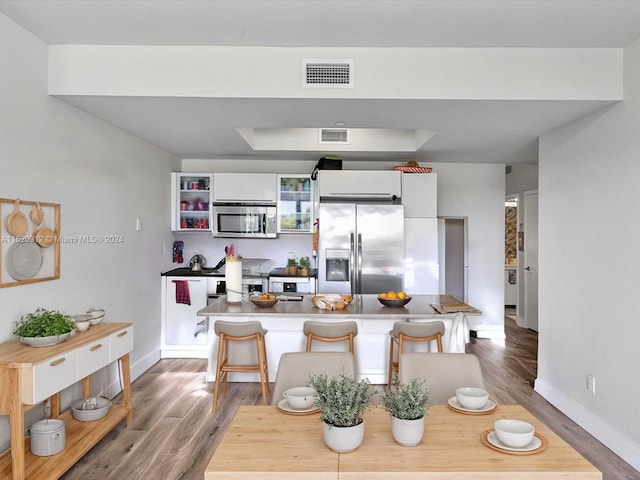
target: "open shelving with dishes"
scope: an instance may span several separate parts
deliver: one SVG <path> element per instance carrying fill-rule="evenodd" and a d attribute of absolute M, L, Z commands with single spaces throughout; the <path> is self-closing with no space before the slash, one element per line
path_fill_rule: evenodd
<path fill-rule="evenodd" d="M 210 210 L 212 198 L 213 174 L 201 173 L 172 172 L 172 231 L 210 231 Z"/>
<path fill-rule="evenodd" d="M 91 327 L 88 331 L 76 334 L 64 342 L 49 347 L 33 348 L 15 340 L 0 344 L 0 388 L 3 393 L 0 397 L 0 414 L 10 416 L 11 450 L 0 456 L 0 479 L 23 480 L 27 478 L 58 478 L 72 466 L 123 419 L 129 427 L 132 423 L 129 353 L 133 348 L 133 326 L 129 323 L 103 323 Z M 70 408 L 60 413 L 60 391 L 82 380 L 84 397 L 89 397 L 91 393 L 91 374 L 117 361 L 121 367 L 122 389 L 122 402 L 113 404 L 105 417 L 96 421 L 84 422 L 73 419 Z M 65 421 L 65 448 L 59 453 L 49 456 L 36 456 L 30 452 L 29 441 L 25 439 L 24 411 L 48 398 L 51 403 L 51 416 Z"/>

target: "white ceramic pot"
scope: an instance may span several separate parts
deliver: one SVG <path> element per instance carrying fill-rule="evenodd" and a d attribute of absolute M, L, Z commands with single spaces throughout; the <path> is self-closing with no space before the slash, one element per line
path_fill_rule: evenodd
<path fill-rule="evenodd" d="M 54 455 L 62 451 L 65 447 L 66 442 L 65 427 L 64 421 L 59 419 L 46 419 L 34 423 L 29 430 L 31 440 L 30 443 L 30 449 L 32 454 L 38 456 L 47 456 Z"/>
<path fill-rule="evenodd" d="M 365 425 L 364 421 L 358 425 L 350 427 L 336 427 L 323 422 L 323 435 L 326 445 L 332 450 L 338 453 L 347 453 L 356 450 L 362 443 L 364 439 Z"/>
<path fill-rule="evenodd" d="M 392 416 L 391 429 L 394 440 L 399 444 L 403 446 L 417 446 L 421 441 L 424 434 L 424 424 L 425 418 L 423 417 L 413 420 L 404 420 Z"/>

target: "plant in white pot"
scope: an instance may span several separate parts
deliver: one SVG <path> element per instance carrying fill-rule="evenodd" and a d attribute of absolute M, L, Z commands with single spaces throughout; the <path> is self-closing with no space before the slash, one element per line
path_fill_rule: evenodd
<path fill-rule="evenodd" d="M 316 392 L 314 405 L 320 409 L 321 417 L 323 424 L 323 435 L 325 442 L 330 449 L 339 453 L 345 453 L 355 450 L 361 445 L 364 438 L 364 414 L 375 391 L 373 387 L 367 379 L 357 381 L 352 377 L 343 374 L 333 377 L 323 374 L 311 376 L 308 383 Z"/>
<path fill-rule="evenodd" d="M 399 444 L 405 446 L 417 446 L 421 441 L 424 434 L 424 422 L 430 403 L 430 392 L 425 388 L 423 379 L 413 379 L 407 384 L 401 384 L 379 393 L 383 407 L 392 415 L 392 434 L 395 441 Z"/>
<path fill-rule="evenodd" d="M 54 345 L 67 339 L 76 328 L 76 325 L 71 317 L 54 310 L 47 310 L 41 307 L 32 312 L 25 315 L 18 321 L 13 333 L 15 336 L 19 337 L 22 342 L 35 347 Z"/>

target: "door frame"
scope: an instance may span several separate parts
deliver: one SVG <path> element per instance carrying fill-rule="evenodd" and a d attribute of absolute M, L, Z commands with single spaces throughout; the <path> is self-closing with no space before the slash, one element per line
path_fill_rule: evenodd
<path fill-rule="evenodd" d="M 446 222 L 449 220 L 463 221 L 462 235 L 463 237 L 461 240 L 463 252 L 462 265 L 462 272 L 458 272 L 462 279 L 462 284 L 463 294 L 461 300 L 466 303 L 468 300 L 468 223 L 468 217 L 464 216 L 438 216 L 438 237 L 439 253 L 438 253 L 440 268 L 440 278 L 439 282 L 440 288 L 440 294 L 446 294 L 451 293 L 446 291 L 447 269 L 447 253 Z"/>

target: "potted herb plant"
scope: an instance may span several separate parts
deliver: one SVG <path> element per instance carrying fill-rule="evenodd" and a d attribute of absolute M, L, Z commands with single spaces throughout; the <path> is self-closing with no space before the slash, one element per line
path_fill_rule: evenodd
<path fill-rule="evenodd" d="M 309 257 L 301 257 L 298 262 L 298 266 L 300 275 L 303 276 L 307 276 L 309 275 L 310 263 Z"/>
<path fill-rule="evenodd" d="M 288 276 L 289 275 L 293 276 L 297 275 L 298 267 L 298 263 L 296 259 L 294 258 L 289 258 L 287 261 Z"/>
<path fill-rule="evenodd" d="M 395 441 L 399 444 L 405 446 L 414 446 L 420 443 L 424 434 L 424 422 L 430 403 L 430 392 L 424 387 L 424 380 L 413 379 L 407 384 L 401 384 L 383 391 L 379 394 L 383 407 L 392 415 L 392 434 Z"/>
<path fill-rule="evenodd" d="M 357 381 L 352 377 L 343 374 L 333 377 L 323 374 L 311 376 L 308 383 L 316 392 L 314 405 L 320 409 L 324 441 L 330 449 L 339 453 L 345 453 L 353 451 L 361 445 L 364 438 L 364 414 L 375 391 L 368 379 Z"/>
<path fill-rule="evenodd" d="M 72 331 L 76 329 L 76 325 L 71 316 L 64 315 L 58 311 L 45 309 L 41 307 L 34 312 L 24 315 L 17 323 L 14 331 L 14 335 L 20 338 L 22 342 L 32 346 L 47 346 L 59 343 L 67 339 Z"/>

